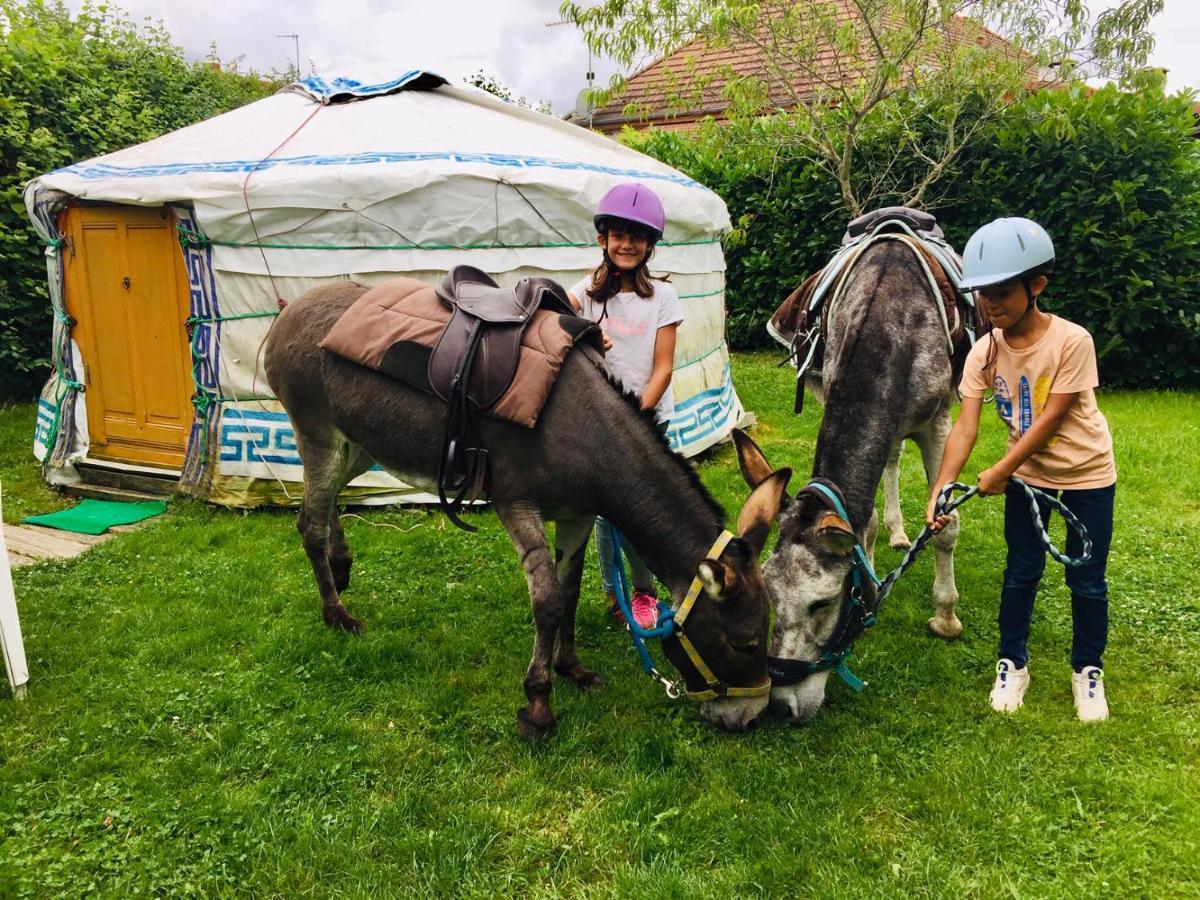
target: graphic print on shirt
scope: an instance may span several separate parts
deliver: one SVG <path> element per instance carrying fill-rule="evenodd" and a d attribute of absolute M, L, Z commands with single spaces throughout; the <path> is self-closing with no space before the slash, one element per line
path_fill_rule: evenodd
<path fill-rule="evenodd" d="M 998 415 L 1012 429 L 1012 408 L 1011 397 L 1005 379 L 997 373 L 994 379 L 994 399 Z"/>
<path fill-rule="evenodd" d="M 1032 397 L 1029 382 L 1026 376 L 1022 375 L 1019 380 L 1018 386 L 1019 418 L 1017 433 L 1018 438 L 1022 435 L 1031 427 L 1033 414 Z"/>
<path fill-rule="evenodd" d="M 1042 375 L 1036 380 L 1033 392 L 1033 409 L 1035 417 L 1040 416 L 1045 408 L 1049 397 L 1051 384 L 1051 377 L 1047 375 Z M 1059 439 L 1056 434 L 1048 440 L 1046 444 L 1047 447 L 1053 446 Z"/>
<path fill-rule="evenodd" d="M 609 315 L 606 319 L 605 324 L 610 335 L 621 337 L 644 337 L 650 329 L 646 320 L 636 320 L 626 317 Z"/>

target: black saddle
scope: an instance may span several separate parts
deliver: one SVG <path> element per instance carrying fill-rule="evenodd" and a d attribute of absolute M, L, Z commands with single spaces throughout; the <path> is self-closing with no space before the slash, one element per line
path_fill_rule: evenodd
<path fill-rule="evenodd" d="M 487 453 L 478 435 L 477 414 L 492 407 L 511 386 L 518 367 L 522 335 L 535 311 L 542 308 L 566 315 L 576 315 L 561 285 L 546 277 L 525 277 L 513 288 L 501 288 L 489 275 L 474 267 L 461 264 L 450 271 L 435 289 L 440 300 L 451 309 L 452 315 L 429 357 L 428 376 L 433 392 L 449 405 L 438 477 L 438 494 L 442 508 L 454 524 L 468 531 L 477 530 L 460 519 L 457 513 L 466 498 L 474 499 L 482 492 L 487 474 Z"/>
<path fill-rule="evenodd" d="M 868 233 L 874 231 L 876 227 L 887 221 L 900 221 L 920 235 L 926 235 L 939 239 L 944 239 L 944 235 L 934 216 L 928 212 L 903 206 L 889 206 L 870 211 L 852 220 L 848 225 L 842 240 L 843 246 Z"/>

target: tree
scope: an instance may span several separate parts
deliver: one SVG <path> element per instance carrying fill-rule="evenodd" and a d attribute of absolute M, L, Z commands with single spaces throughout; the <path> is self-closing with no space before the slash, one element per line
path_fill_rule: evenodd
<path fill-rule="evenodd" d="M 683 66 L 666 74 L 670 102 L 681 108 L 692 106 L 716 84 L 721 84 L 732 122 L 756 120 L 756 128 L 737 131 L 732 151 L 766 153 L 776 160 L 797 156 L 813 159 L 837 181 L 844 206 L 855 216 L 884 198 L 919 205 L 969 144 L 996 115 L 1032 90 L 1092 78 L 1130 79 L 1143 65 L 1153 44 L 1148 21 L 1163 8 L 1163 0 L 1126 0 L 1094 17 L 1080 0 L 811 0 L 757 3 L 742 0 L 604 0 L 594 6 L 566 0 L 561 15 L 581 28 L 592 51 L 628 67 L 688 47 Z M 739 58 L 756 60 L 749 70 L 731 63 L 702 70 L 695 64 L 700 53 L 716 49 L 733 49 Z M 888 152 L 860 153 L 873 131 L 901 135 Z M 598 100 L 619 96 L 625 80 L 617 75 Z"/>
<path fill-rule="evenodd" d="M 542 100 L 535 103 L 530 102 L 523 96 L 514 99 L 511 89 L 481 68 L 470 76 L 463 79 L 465 83 L 491 94 L 507 102 L 513 103 L 524 108 L 547 114 L 553 114 L 549 101 Z"/>

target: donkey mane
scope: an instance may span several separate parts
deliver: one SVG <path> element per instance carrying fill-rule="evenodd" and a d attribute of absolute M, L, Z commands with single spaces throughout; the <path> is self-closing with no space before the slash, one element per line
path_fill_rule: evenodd
<path fill-rule="evenodd" d="M 646 410 L 641 408 L 640 398 L 621 384 L 606 366 L 602 365 L 589 354 L 584 354 L 626 404 L 636 413 L 638 419 L 651 433 L 654 439 L 688 481 L 719 524 L 725 525 L 726 519 L 726 510 L 712 495 L 704 484 L 695 468 L 671 448 L 667 435 L 667 425 L 657 420 L 653 409 Z"/>
<path fill-rule="evenodd" d="M 846 276 L 856 278 L 855 292 L 865 294 L 867 301 L 857 311 L 857 325 L 862 326 L 871 316 L 874 305 L 879 296 L 883 280 L 888 274 L 889 268 L 902 270 L 919 285 L 923 285 L 923 273 L 910 249 L 895 242 L 887 242 L 879 246 L 870 248 L 857 268 L 861 269 Z M 849 341 L 838 355 L 839 370 L 845 372 L 854 366 L 865 329 L 856 326 L 849 337 Z M 878 354 L 880 347 L 871 347 L 870 352 Z M 856 282 L 861 277 L 862 285 Z"/>

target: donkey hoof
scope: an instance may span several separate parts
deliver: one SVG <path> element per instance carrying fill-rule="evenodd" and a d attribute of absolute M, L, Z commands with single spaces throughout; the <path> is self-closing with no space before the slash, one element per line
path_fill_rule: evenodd
<path fill-rule="evenodd" d="M 963 625 L 956 615 L 951 615 L 947 620 L 936 616 L 928 619 L 928 631 L 933 636 L 945 640 L 957 640 L 963 635 Z"/>
<path fill-rule="evenodd" d="M 553 715 L 548 708 L 543 708 L 542 714 L 533 713 L 528 708 L 519 708 L 517 712 L 517 731 L 519 736 L 528 740 L 542 740 L 551 734 L 555 728 L 557 723 Z"/>
<path fill-rule="evenodd" d="M 326 613 L 325 618 L 326 623 L 335 629 L 357 635 L 361 634 L 364 626 L 360 621 L 346 611 L 341 605 Z"/>
<path fill-rule="evenodd" d="M 911 548 L 911 541 L 905 533 L 889 537 L 889 545 L 892 549 L 899 550 L 907 550 Z"/>

